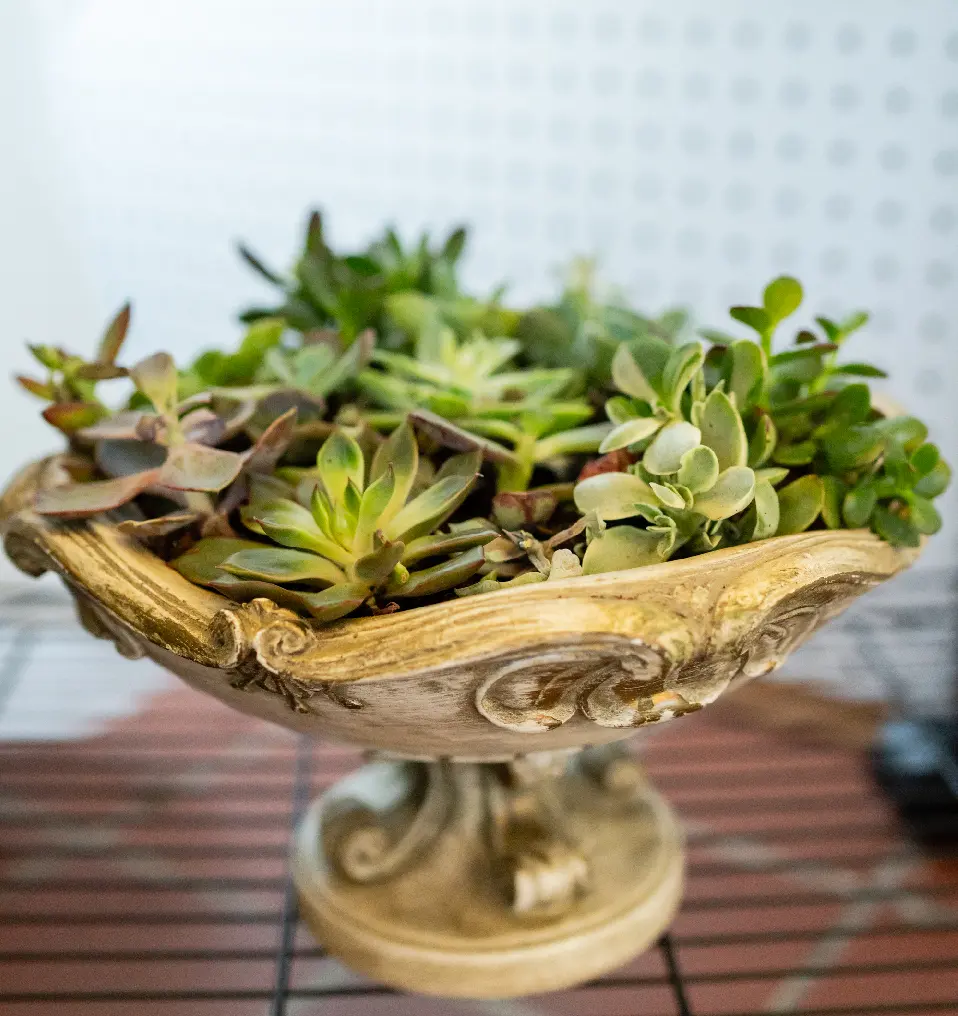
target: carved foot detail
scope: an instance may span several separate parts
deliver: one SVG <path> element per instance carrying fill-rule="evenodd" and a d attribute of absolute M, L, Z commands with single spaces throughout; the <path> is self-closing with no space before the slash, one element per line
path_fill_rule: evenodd
<path fill-rule="evenodd" d="M 563 915 L 591 890 L 592 862 L 567 818 L 583 788 L 595 798 L 605 798 L 607 810 L 630 809 L 646 784 L 640 768 L 624 751 L 614 749 L 574 752 L 539 753 L 500 764 L 437 762 L 378 763 L 393 769 L 393 785 L 381 808 L 349 797 L 331 801 L 323 818 L 322 837 L 323 852 L 339 877 L 359 885 L 388 882 L 419 866 L 429 866 L 442 841 L 451 841 L 475 829 L 475 846 L 503 905 L 517 917 L 547 919 Z"/>
<path fill-rule="evenodd" d="M 666 806 L 645 781 L 639 766 L 619 750 L 594 749 L 583 752 L 527 755 L 506 763 L 374 761 L 332 788 L 308 813 L 299 832 L 294 871 L 304 917 L 329 952 L 380 981 L 421 992 L 466 997 L 498 997 L 558 989 L 616 967 L 653 942 L 672 919 L 682 889 L 682 837 Z"/>

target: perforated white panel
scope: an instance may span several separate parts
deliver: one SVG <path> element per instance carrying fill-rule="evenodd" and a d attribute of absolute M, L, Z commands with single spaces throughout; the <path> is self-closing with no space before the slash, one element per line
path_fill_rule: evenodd
<path fill-rule="evenodd" d="M 474 226 L 468 278 L 483 287 L 508 277 L 523 300 L 553 291 L 555 267 L 579 251 L 599 254 L 607 276 L 651 310 L 688 302 L 703 320 L 720 325 L 727 304 L 755 299 L 764 281 L 779 271 L 795 273 L 807 284 L 809 312 L 872 308 L 875 319 L 855 349 L 892 371 L 897 398 L 929 419 L 952 460 L 958 459 L 958 299 L 958 5 L 950 0 L 777 0 L 570 3 L 551 0 L 168 2 L 160 5 L 98 0 L 73 6 L 49 53 L 48 82 L 67 202 L 90 256 L 86 266 L 104 316 L 129 293 L 137 300 L 136 346 L 166 345 L 183 354 L 199 344 L 231 340 L 230 314 L 259 291 L 229 248 L 239 235 L 280 264 L 293 252 L 306 206 L 321 203 L 337 240 L 359 242 L 389 219 L 408 231 L 466 220 Z M 955 550 L 954 527 L 937 542 L 939 563 Z"/>

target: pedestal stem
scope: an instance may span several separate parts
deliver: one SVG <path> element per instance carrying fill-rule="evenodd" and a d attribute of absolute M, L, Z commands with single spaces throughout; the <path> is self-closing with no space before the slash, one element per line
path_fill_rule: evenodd
<path fill-rule="evenodd" d="M 426 993 L 478 997 L 500 997 L 559 988 L 612 968 L 648 946 L 671 920 L 681 892 L 682 840 L 669 811 L 648 785 L 637 764 L 618 748 L 526 755 L 508 763 L 376 761 L 340 783 L 313 807 L 300 832 L 295 872 L 304 914 L 324 946 L 355 968 L 382 981 Z"/>

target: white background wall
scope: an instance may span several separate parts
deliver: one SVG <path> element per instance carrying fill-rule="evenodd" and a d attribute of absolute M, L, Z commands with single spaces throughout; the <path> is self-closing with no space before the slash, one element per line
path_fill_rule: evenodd
<path fill-rule="evenodd" d="M 468 221 L 474 228 L 467 280 L 482 287 L 508 277 L 523 300 L 553 291 L 556 267 L 577 252 L 599 254 L 607 276 L 650 310 L 688 302 L 703 321 L 722 325 L 728 303 L 752 301 L 771 274 L 788 270 L 807 285 L 810 312 L 872 308 L 875 320 L 852 351 L 893 371 L 892 393 L 928 420 L 954 463 L 958 456 L 958 5 L 950 0 L 776 0 L 569 2 L 562 0 L 270 0 L 165 0 L 22 0 L 0 4 L 0 282 L 3 310 L 2 361 L 10 371 L 26 368 L 25 338 L 90 349 L 105 319 L 129 296 L 136 302 L 132 352 L 163 346 L 184 357 L 200 345 L 234 342 L 233 312 L 263 292 L 230 249 L 239 236 L 279 264 L 293 252 L 307 205 L 322 204 L 336 240 L 360 242 L 389 219 L 407 231 Z M 57 436 L 26 410 L 36 404 L 6 387 L 0 402 L 0 474 L 54 443 Z M 957 560 L 952 493 L 948 532 L 935 542 L 934 564 Z"/>

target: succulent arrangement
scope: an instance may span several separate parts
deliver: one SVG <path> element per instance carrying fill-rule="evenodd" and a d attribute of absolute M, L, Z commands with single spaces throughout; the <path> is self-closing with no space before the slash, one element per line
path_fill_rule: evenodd
<path fill-rule="evenodd" d="M 208 350 L 181 369 L 163 352 L 127 367 L 119 363 L 131 317 L 127 306 L 110 323 L 92 360 L 51 346 L 29 347 L 47 374 L 17 380 L 46 404 L 42 416 L 65 435 L 69 448 L 46 462 L 34 508 L 40 514 L 69 520 L 100 515 L 159 554 L 185 577 L 239 601 L 264 596 L 322 622 L 517 586 L 646 565 L 815 528 L 867 528 L 895 546 L 915 546 L 942 525 L 933 501 L 949 484 L 950 471 L 920 420 L 883 411 L 868 386 L 882 371 L 841 357 L 844 344 L 867 323 L 867 314 L 802 321 L 785 342 L 779 335 L 802 307 L 802 286 L 789 276 L 771 281 L 757 306 L 735 306 L 729 313 L 751 338 L 705 328 L 695 335 L 684 312 L 644 316 L 614 294 L 600 294 L 592 264 L 577 261 L 556 304 L 521 311 L 505 305 L 501 290 L 484 299 L 462 293 L 455 272 L 466 238 L 460 228 L 435 248 L 427 237 L 408 250 L 392 231 L 356 255 L 334 254 L 314 212 L 300 256 L 288 276 L 272 271 L 244 247 L 241 255 L 281 293 L 275 306 L 244 311 L 245 333 L 235 351 Z"/>

